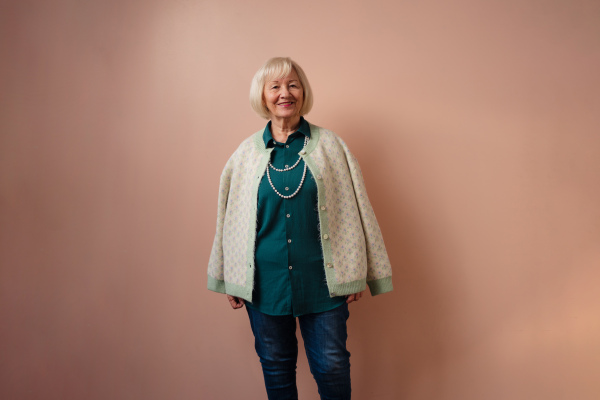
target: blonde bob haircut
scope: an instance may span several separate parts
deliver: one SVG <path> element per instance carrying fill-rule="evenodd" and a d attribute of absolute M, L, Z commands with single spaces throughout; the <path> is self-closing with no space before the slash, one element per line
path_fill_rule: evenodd
<path fill-rule="evenodd" d="M 270 119 L 270 114 L 268 109 L 265 104 L 263 95 L 265 82 L 275 79 L 282 79 L 291 73 L 292 69 L 296 71 L 303 89 L 303 104 L 299 114 L 302 116 L 308 114 L 312 107 L 313 103 L 313 97 L 311 88 L 305 73 L 299 65 L 289 57 L 275 57 L 266 61 L 262 67 L 257 71 L 252 80 L 250 91 L 250 103 L 252 108 L 257 114 L 266 119 Z"/>

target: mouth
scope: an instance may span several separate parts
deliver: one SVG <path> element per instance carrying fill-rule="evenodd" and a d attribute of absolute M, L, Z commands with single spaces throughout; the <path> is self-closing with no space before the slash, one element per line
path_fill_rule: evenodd
<path fill-rule="evenodd" d="M 283 107 L 289 107 L 293 105 L 295 103 L 293 102 L 281 102 L 283 103 L 279 103 L 276 105 Z"/>

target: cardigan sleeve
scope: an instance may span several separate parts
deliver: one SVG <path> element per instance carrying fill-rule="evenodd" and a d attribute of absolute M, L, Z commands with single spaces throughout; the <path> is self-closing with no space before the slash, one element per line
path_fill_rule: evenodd
<path fill-rule="evenodd" d="M 223 230 L 227 207 L 230 186 L 233 169 L 233 155 L 228 161 L 221 175 L 220 180 L 218 199 L 217 220 L 216 232 L 212 248 L 208 265 L 208 276 L 207 285 L 210 290 L 221 293 L 225 293 L 224 272 L 223 237 Z"/>
<path fill-rule="evenodd" d="M 385 293 L 393 290 L 392 279 L 392 270 L 378 222 L 368 197 L 361 169 L 357 160 L 345 145 L 344 146 L 360 215 L 366 243 L 367 263 L 367 276 L 366 281 L 373 296 Z"/>

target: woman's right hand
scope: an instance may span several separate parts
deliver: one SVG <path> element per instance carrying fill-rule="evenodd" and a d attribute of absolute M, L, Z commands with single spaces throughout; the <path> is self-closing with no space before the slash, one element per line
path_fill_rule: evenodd
<path fill-rule="evenodd" d="M 238 309 L 243 307 L 245 303 L 245 301 L 241 298 L 229 295 L 226 295 L 228 300 L 230 304 L 233 309 Z"/>

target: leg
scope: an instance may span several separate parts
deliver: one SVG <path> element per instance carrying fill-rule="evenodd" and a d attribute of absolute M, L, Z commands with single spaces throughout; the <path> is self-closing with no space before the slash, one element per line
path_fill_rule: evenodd
<path fill-rule="evenodd" d="M 285 400 L 297 400 L 298 396 L 296 384 L 296 368 L 298 349 L 295 332 L 296 328 L 296 319 L 292 316 L 271 316 L 246 307 L 255 339 L 255 348 L 261 362 L 268 399 Z"/>
<path fill-rule="evenodd" d="M 305 344 L 305 348 L 311 371 L 317 383 L 321 400 L 349 400 L 351 396 L 350 367 L 349 359 L 350 355 L 346 348 L 347 332 L 346 322 L 349 316 L 348 304 L 344 304 L 332 310 L 324 312 L 304 315 L 299 317 L 301 331 Z"/>

